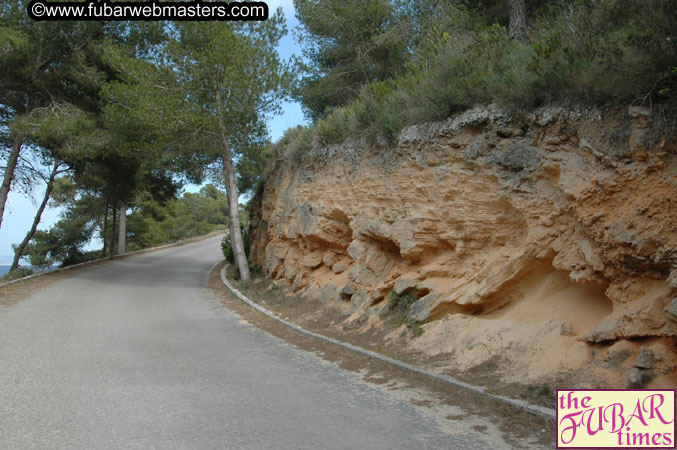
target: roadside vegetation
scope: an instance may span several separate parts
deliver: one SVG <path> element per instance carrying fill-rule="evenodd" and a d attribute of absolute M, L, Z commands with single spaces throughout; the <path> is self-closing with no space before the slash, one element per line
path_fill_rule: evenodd
<path fill-rule="evenodd" d="M 0 190 L 0 226 L 10 190 L 30 192 L 40 185 L 45 188 L 33 221 L 22 242 L 15 245 L 14 272 L 26 255 L 36 266 L 73 264 L 97 256 L 108 256 L 205 232 L 217 226 L 229 227 L 235 257 L 245 280 L 250 278 L 241 234 L 239 196 L 251 190 L 259 176 L 258 166 L 268 146 L 267 117 L 277 112 L 293 78 L 293 63 L 280 58 L 275 47 L 287 30 L 281 10 L 271 12 L 268 20 L 259 22 L 150 22 L 34 21 L 26 15 L 27 0 L 7 0 L 0 5 L 0 152 L 3 175 Z M 65 208 L 61 220 L 48 231 L 38 229 L 45 206 L 55 202 Z M 227 195 L 212 189 L 199 195 L 179 195 L 184 182 L 200 185 L 209 182 L 224 187 Z M 101 238 L 102 248 L 89 254 L 81 250 L 94 234 Z M 226 202 L 211 212 L 204 211 L 215 197 Z"/>
<path fill-rule="evenodd" d="M 196 193 L 187 192 L 179 197 L 160 202 L 149 196 L 134 201 L 134 208 L 128 212 L 126 229 L 127 237 L 127 252 L 175 242 L 216 232 L 226 232 L 228 228 L 228 206 L 226 194 L 213 185 L 209 184 Z M 58 192 L 52 198 L 53 206 L 61 206 L 65 208 L 59 221 L 47 231 L 38 230 L 25 250 L 24 255 L 30 263 L 30 268 L 21 267 L 7 274 L 2 280 L 9 281 L 29 275 L 36 271 L 68 266 L 100 258 L 105 256 L 101 250 L 85 251 L 86 245 L 93 239 L 104 241 L 110 237 L 104 234 L 103 222 L 113 220 L 102 216 L 103 210 L 92 207 L 93 199 L 75 194 L 72 183 L 63 182 Z M 248 225 L 248 216 L 244 205 L 240 205 L 240 222 Z M 76 197 L 64 197 L 63 186 L 69 186 L 65 190 Z"/>
<path fill-rule="evenodd" d="M 406 324 L 408 329 L 410 329 L 415 337 L 421 336 L 425 330 L 416 322 L 409 319 L 408 317 L 411 307 L 419 298 L 417 292 L 408 292 L 398 296 L 394 291 L 390 291 L 387 309 L 392 317 L 390 322 L 397 327 Z"/>
<path fill-rule="evenodd" d="M 462 0 L 441 2 L 430 0 L 407 2 L 395 0 L 370 0 L 358 8 L 343 0 L 295 0 L 306 57 L 309 62 L 306 73 L 296 81 L 294 96 L 300 101 L 313 125 L 288 130 L 276 149 L 279 155 L 296 161 L 315 144 L 322 145 L 341 142 L 350 137 L 365 137 L 372 142 L 392 141 L 405 126 L 444 119 L 455 113 L 476 105 L 494 103 L 524 111 L 548 104 L 571 106 L 616 106 L 639 105 L 650 107 L 663 124 L 674 129 L 677 97 L 677 12 L 671 0 Z"/>
<path fill-rule="evenodd" d="M 126 230 L 127 234 L 127 251 L 132 251 L 157 246 L 207 234 L 218 231 L 226 231 L 228 227 L 228 207 L 225 193 L 212 185 L 207 185 L 197 193 L 184 193 L 181 197 L 160 202 L 149 196 L 135 200 L 135 207 L 128 213 Z M 104 239 L 102 224 L 106 217 L 85 215 L 92 210 L 86 207 L 86 203 L 92 200 L 85 198 L 70 199 L 60 221 L 55 224 L 49 231 L 37 231 L 26 253 L 31 265 L 36 268 L 71 265 L 93 259 L 104 257 L 101 251 L 83 251 L 83 247 L 93 238 Z"/>

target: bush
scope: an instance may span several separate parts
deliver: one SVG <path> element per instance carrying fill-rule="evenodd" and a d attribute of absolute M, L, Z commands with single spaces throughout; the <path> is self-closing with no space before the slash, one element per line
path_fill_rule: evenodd
<path fill-rule="evenodd" d="M 224 236 L 221 242 L 221 247 L 224 257 L 229 263 L 234 264 L 235 260 L 233 251 L 229 235 L 224 235 Z"/>
<path fill-rule="evenodd" d="M 0 279 L 1 282 L 7 282 L 15 280 L 29 276 L 35 273 L 32 269 L 24 267 L 19 267 L 11 271 L 2 277 Z"/>
<path fill-rule="evenodd" d="M 422 30 L 404 72 L 385 81 L 365 83 L 353 102 L 332 110 L 316 121 L 312 129 L 304 128 L 305 144 L 309 146 L 315 135 L 321 144 L 339 143 L 351 136 L 362 135 L 373 141 L 381 137 L 393 140 L 402 128 L 409 125 L 444 119 L 457 112 L 479 104 L 496 102 L 505 106 L 529 109 L 546 103 L 595 105 L 660 104 L 663 111 L 677 111 L 677 47 L 677 11 L 673 0 L 576 0 L 569 2 L 541 2 L 538 12 L 531 11 L 530 42 L 522 43 L 510 41 L 505 27 L 495 23 L 489 26 L 475 12 L 456 7 L 439 8 Z M 293 146 L 297 152 L 303 147 L 298 136 Z M 669 124 L 675 117 L 668 117 Z"/>
<path fill-rule="evenodd" d="M 235 259 L 229 233 L 223 237 L 221 244 L 221 248 L 225 259 L 231 264 L 235 264 Z M 250 245 L 249 230 L 243 225 L 241 225 L 241 229 L 242 237 L 244 245 L 245 254 L 249 259 L 250 249 Z"/>
<path fill-rule="evenodd" d="M 406 324 L 407 328 L 411 330 L 415 337 L 422 335 L 424 331 L 419 324 L 408 319 L 408 314 L 412 306 L 418 299 L 419 292 L 415 289 L 414 291 L 402 294 L 401 296 L 397 296 L 394 291 L 391 291 L 387 308 L 388 311 L 394 316 L 390 323 L 397 327 Z"/>
<path fill-rule="evenodd" d="M 315 134 L 312 128 L 302 126 L 298 126 L 294 128 L 287 129 L 282 137 L 277 143 L 273 145 L 273 152 L 275 159 L 281 157 L 290 161 L 294 164 L 300 163 L 304 153 L 311 149 Z M 271 165 L 275 163 L 272 160 L 266 170 L 268 174 L 272 171 Z M 265 175 L 262 178 L 266 179 L 267 175 Z"/>

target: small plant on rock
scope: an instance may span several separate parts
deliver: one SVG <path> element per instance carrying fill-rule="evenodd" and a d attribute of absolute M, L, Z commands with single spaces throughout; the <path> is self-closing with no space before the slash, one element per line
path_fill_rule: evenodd
<path fill-rule="evenodd" d="M 406 324 L 408 329 L 412 331 L 415 337 L 422 335 L 424 331 L 422 327 L 417 323 L 409 319 L 408 315 L 412 305 L 418 300 L 417 290 L 413 290 L 402 294 L 398 296 L 394 291 L 391 291 L 387 308 L 388 312 L 393 315 L 391 322 L 396 327 Z"/>

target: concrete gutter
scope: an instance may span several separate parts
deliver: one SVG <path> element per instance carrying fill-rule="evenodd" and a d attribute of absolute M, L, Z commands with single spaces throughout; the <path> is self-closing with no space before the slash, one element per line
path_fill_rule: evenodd
<path fill-rule="evenodd" d="M 232 285 L 225 276 L 228 263 L 222 269 L 220 273 L 221 280 L 228 289 L 242 301 L 274 320 L 298 332 L 373 358 L 399 367 L 414 373 L 425 376 L 439 382 L 445 383 L 471 391 L 509 404 L 520 409 L 545 418 L 555 420 L 556 416 L 555 410 L 520 400 L 489 393 L 482 387 L 469 384 L 446 375 L 433 373 L 364 348 L 307 330 L 297 325 L 282 319 L 269 310 L 250 300 Z"/>
<path fill-rule="evenodd" d="M 225 234 L 222 230 L 218 232 L 213 232 L 206 235 L 196 237 L 160 246 L 142 249 L 113 256 L 92 260 L 61 268 L 41 272 L 14 280 L 2 283 L 0 283 L 0 288 L 16 283 L 29 280 L 43 275 L 67 271 L 101 262 L 110 261 L 117 259 L 129 257 L 141 254 L 148 253 L 168 248 L 192 243 Z"/>

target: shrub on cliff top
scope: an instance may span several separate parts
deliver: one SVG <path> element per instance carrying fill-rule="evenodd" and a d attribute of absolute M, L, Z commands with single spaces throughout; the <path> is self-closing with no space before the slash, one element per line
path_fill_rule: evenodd
<path fill-rule="evenodd" d="M 287 144 L 295 158 L 316 139 L 323 145 L 340 142 L 351 136 L 364 136 L 374 141 L 381 137 L 392 139 L 407 125 L 445 119 L 452 114 L 476 105 L 494 102 L 508 106 L 527 109 L 550 103 L 564 104 L 619 105 L 633 104 L 660 105 L 667 111 L 674 110 L 677 102 L 677 11 L 672 0 L 611 0 L 538 2 L 538 12 L 531 11 L 529 40 L 525 42 L 510 41 L 505 24 L 487 22 L 499 19 L 483 11 L 466 9 L 463 2 L 451 2 L 443 7 L 423 0 L 403 12 L 412 13 L 411 27 L 398 29 L 409 34 L 411 50 L 407 63 L 399 71 L 383 78 L 366 78 L 350 102 L 335 106 L 321 114 L 314 110 L 314 126 L 296 134 Z M 414 14 L 424 12 L 433 9 L 435 14 Z"/>

